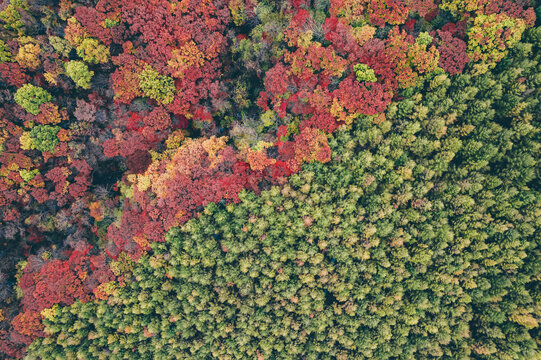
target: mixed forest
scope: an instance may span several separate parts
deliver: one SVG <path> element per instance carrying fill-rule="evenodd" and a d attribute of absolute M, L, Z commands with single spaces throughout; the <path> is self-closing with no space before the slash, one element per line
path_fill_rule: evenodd
<path fill-rule="evenodd" d="M 4 0 L 0 2 L 0 358 L 37 360 L 146 359 L 307 359 L 450 359 L 513 360 L 541 358 L 541 51 L 541 4 L 527 0 Z"/>

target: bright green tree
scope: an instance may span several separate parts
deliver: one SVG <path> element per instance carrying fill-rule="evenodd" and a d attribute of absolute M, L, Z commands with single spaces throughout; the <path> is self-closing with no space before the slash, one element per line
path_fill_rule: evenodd
<path fill-rule="evenodd" d="M 110 57 L 110 53 L 108 47 L 100 43 L 97 39 L 91 38 L 85 38 L 77 48 L 77 55 L 81 57 L 84 61 L 93 64 L 102 64 L 108 62 Z"/>
<path fill-rule="evenodd" d="M 32 128 L 30 132 L 30 138 L 32 139 L 32 143 L 36 149 L 42 152 L 54 152 L 54 150 L 59 141 L 56 135 L 61 128 L 57 126 L 43 125 L 39 125 Z"/>
<path fill-rule="evenodd" d="M 170 77 L 161 75 L 149 65 L 147 65 L 144 70 L 139 73 L 140 86 L 145 95 L 157 101 L 162 104 L 168 104 L 173 100 L 175 92 L 175 87 L 173 79 Z"/>
<path fill-rule="evenodd" d="M 48 102 L 52 100 L 52 95 L 42 88 L 31 84 L 26 84 L 17 90 L 14 96 L 15 102 L 25 109 L 27 111 L 32 114 L 36 115 L 40 113 L 40 105 L 44 103 Z"/>
<path fill-rule="evenodd" d="M 6 62 L 11 61 L 13 57 L 13 56 L 7 47 L 7 46 L 3 40 L 0 40 L 0 64 Z"/>
<path fill-rule="evenodd" d="M 88 67 L 84 62 L 80 61 L 73 60 L 68 62 L 65 66 L 66 74 L 74 81 L 76 85 L 84 89 L 89 89 L 90 87 L 91 80 L 94 74 Z"/>
<path fill-rule="evenodd" d="M 376 82 L 377 80 L 376 76 L 374 71 L 367 66 L 369 65 L 363 64 L 355 64 L 353 68 L 354 72 L 355 72 L 357 81 L 362 82 Z"/>
<path fill-rule="evenodd" d="M 23 21 L 21 13 L 28 9 L 28 6 L 24 0 L 12 0 L 8 5 L 8 3 L 0 13 L 0 19 L 4 22 L 3 27 L 7 30 L 11 30 L 16 31 L 18 35 L 23 35 L 25 26 Z"/>

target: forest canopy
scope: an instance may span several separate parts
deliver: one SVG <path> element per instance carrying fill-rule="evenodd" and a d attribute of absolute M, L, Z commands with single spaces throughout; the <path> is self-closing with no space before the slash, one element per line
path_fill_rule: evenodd
<path fill-rule="evenodd" d="M 541 6 L 527 0 L 458 1 L 454 0 L 128 0 L 33 1 L 11 0 L 0 4 L 0 238 L 0 355 L 8 359 L 401 359 L 535 359 L 541 355 L 540 232 L 541 222 L 540 164 Z"/>

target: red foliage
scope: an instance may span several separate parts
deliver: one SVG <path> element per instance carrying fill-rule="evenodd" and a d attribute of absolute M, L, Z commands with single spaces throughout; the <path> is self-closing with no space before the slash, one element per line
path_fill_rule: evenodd
<path fill-rule="evenodd" d="M 105 14 L 91 7 L 79 6 L 75 10 L 75 17 L 83 26 L 90 36 L 97 38 L 98 40 L 106 45 L 110 45 L 112 41 L 111 31 L 102 25 L 106 18 Z"/>
<path fill-rule="evenodd" d="M 49 196 L 48 192 L 45 189 L 41 188 L 35 188 L 37 189 L 33 189 L 31 193 L 32 197 L 40 204 L 48 200 Z"/>
<path fill-rule="evenodd" d="M 79 121 L 93 122 L 97 111 L 97 107 L 95 104 L 87 102 L 83 100 L 79 99 L 78 98 L 76 102 L 77 106 L 73 114 Z"/>
<path fill-rule="evenodd" d="M 247 186 L 247 169 L 236 166 L 238 162 L 237 155 L 231 147 L 225 145 L 222 139 L 210 139 L 190 140 L 179 149 L 170 160 L 153 163 L 147 170 L 145 176 L 151 176 L 151 186 L 144 191 L 140 191 L 141 186 L 134 186 L 134 198 L 153 221 L 159 221 L 167 229 L 182 223 L 197 212 L 198 208 L 210 202 L 217 202 L 223 199 L 238 201 L 238 192 Z"/>
<path fill-rule="evenodd" d="M 63 184 L 66 180 L 70 172 L 67 168 L 63 167 L 55 167 L 47 172 L 45 176 L 54 183 L 57 184 Z M 56 192 L 60 192 L 62 191 L 58 191 Z"/>
<path fill-rule="evenodd" d="M 43 337 L 45 336 L 43 323 L 42 325 L 41 321 L 42 317 L 40 313 L 35 311 L 29 311 L 25 312 L 21 312 L 13 319 L 11 323 L 15 331 L 30 338 Z"/>
<path fill-rule="evenodd" d="M 140 113 L 130 112 L 125 113 L 117 112 L 117 117 L 112 124 L 116 127 L 112 130 L 114 138 L 105 140 L 101 144 L 103 148 L 105 156 L 109 157 L 120 156 L 127 157 L 138 151 L 147 151 L 155 147 L 159 141 L 163 141 L 172 132 L 173 128 L 170 116 L 164 108 L 158 107 L 149 113 L 145 112 Z"/>
<path fill-rule="evenodd" d="M 308 30 L 312 30 L 315 24 L 309 12 L 303 9 L 297 9 L 289 24 L 284 33 L 288 42 L 290 46 L 296 46 L 300 35 Z"/>
<path fill-rule="evenodd" d="M 0 330 L 0 353 L 2 353 L 9 357 L 16 358 L 22 358 L 23 354 L 22 349 L 16 346 L 13 337 L 10 338 L 10 334 L 5 330 Z"/>
<path fill-rule="evenodd" d="M 267 168 L 267 167 L 276 163 L 276 160 L 268 157 L 265 151 L 260 150 L 260 151 L 249 150 L 246 157 L 246 160 L 252 170 L 257 171 L 261 171 Z"/>
<path fill-rule="evenodd" d="M 352 28 L 344 19 L 332 16 L 327 18 L 323 26 L 325 37 L 326 40 L 331 42 L 338 53 L 344 56 L 359 54 L 360 48 L 353 35 Z"/>
<path fill-rule="evenodd" d="M 316 129 L 308 128 L 303 128 L 299 135 L 295 137 L 294 146 L 294 150 L 295 154 L 294 158 L 289 161 L 290 168 L 295 172 L 300 170 L 300 165 L 305 162 L 319 161 L 323 163 L 330 162 L 331 150 L 327 142 L 327 138 L 325 134 Z"/>
<path fill-rule="evenodd" d="M 370 0 L 330 0 L 330 7 L 329 11 L 332 17 L 342 17 L 347 24 L 359 22 L 363 21 L 365 19 L 369 9 Z"/>
<path fill-rule="evenodd" d="M 118 146 L 116 139 L 108 139 L 101 143 L 103 148 L 104 154 L 107 157 L 113 157 L 118 156 L 119 153 Z"/>
<path fill-rule="evenodd" d="M 137 211 L 135 207 L 125 203 L 119 227 L 113 224 L 108 227 L 107 232 L 107 238 L 109 242 L 106 249 L 107 255 L 115 260 L 121 252 L 128 254 L 133 260 L 137 260 L 143 253 L 144 251 L 149 250 L 149 242 L 145 239 L 144 230 L 145 223 L 149 221 L 148 216 L 144 213 Z M 164 233 L 162 230 L 159 234 L 152 234 L 161 239 Z"/>
<path fill-rule="evenodd" d="M 87 301 L 92 298 L 92 290 L 99 284 L 113 280 L 114 276 L 105 262 L 103 255 L 93 256 L 88 255 L 92 247 L 84 244 L 80 250 L 73 250 L 67 260 L 49 260 L 43 261 L 40 257 L 30 256 L 22 274 L 19 285 L 23 292 L 22 304 L 24 313 L 39 312 L 44 309 L 50 308 L 55 304 L 71 305 L 76 299 Z"/>
<path fill-rule="evenodd" d="M 328 89 L 331 82 L 339 78 L 347 68 L 348 62 L 336 53 L 332 46 L 324 47 L 314 42 L 300 47 L 294 52 L 285 52 L 283 59 L 284 63 L 279 62 L 271 69 L 267 73 L 265 80 L 266 93 L 260 95 L 259 105 L 267 109 L 267 99 L 270 98 L 273 108 L 280 118 L 285 118 L 288 108 L 294 115 L 311 114 L 325 118 L 330 122 L 316 122 L 322 125 L 318 128 L 333 131 L 337 126 L 328 115 L 330 100 Z"/>
<path fill-rule="evenodd" d="M 155 0 L 151 1 L 130 1 L 122 2 L 122 19 L 126 21 L 128 34 L 140 37 L 141 41 L 131 46 L 124 47 L 125 52 L 114 61 L 125 66 L 141 61 L 149 64 L 164 75 L 170 74 L 177 78 L 175 84 L 178 91 L 174 101 L 169 104 L 169 110 L 177 115 L 194 115 L 195 110 L 194 106 L 199 104 L 201 100 L 219 95 L 220 89 L 218 81 L 220 65 L 217 58 L 226 44 L 224 33 L 225 25 L 230 21 L 230 13 L 226 3 L 203 2 L 194 0 L 183 1 L 181 6 L 177 6 L 173 9 L 169 2 L 164 0 Z M 132 69 L 127 69 L 125 73 L 116 75 L 115 82 L 119 81 L 118 90 L 124 87 L 127 91 L 115 91 L 119 100 L 127 103 L 132 99 L 128 95 L 134 93 L 133 88 L 129 88 L 129 78 L 133 76 Z M 137 54 L 137 59 L 131 54 Z M 123 97 L 120 92 L 127 95 Z"/>
<path fill-rule="evenodd" d="M 283 63 L 279 63 L 272 68 L 266 73 L 265 82 L 265 88 L 267 92 L 271 97 L 271 102 L 276 103 L 275 98 L 286 93 L 287 93 L 289 85 L 294 82 L 290 79 L 288 70 Z"/>
<path fill-rule="evenodd" d="M 439 7 L 431 11 L 424 17 L 426 21 L 430 21 L 434 20 L 435 17 L 439 15 L 440 11 Z"/>
<path fill-rule="evenodd" d="M 425 17 L 426 16 L 431 12 L 437 9 L 438 8 L 434 0 L 406 0 L 407 7 L 408 7 L 410 12 L 418 12 L 421 17 Z"/>
<path fill-rule="evenodd" d="M 268 96 L 266 92 L 265 91 L 261 91 L 259 94 L 259 97 L 257 101 L 257 105 L 266 111 L 269 110 L 268 103 Z"/>
<path fill-rule="evenodd" d="M 82 182 L 77 182 L 70 184 L 68 187 L 68 192 L 71 197 L 75 198 L 79 198 L 85 195 L 85 194 L 87 190 L 87 185 Z M 84 178 L 85 180 L 86 182 L 86 178 Z"/>
<path fill-rule="evenodd" d="M 290 176 L 293 172 L 287 164 L 286 162 L 279 160 L 277 162 L 267 168 L 267 172 L 271 178 L 271 179 L 276 180 L 278 180 L 285 177 Z"/>
<path fill-rule="evenodd" d="M 122 133 L 122 136 L 118 140 L 118 144 L 119 154 L 124 157 L 126 157 L 132 154 L 138 150 L 148 150 L 150 146 L 149 145 L 143 135 L 138 132 L 133 131 L 126 133 Z"/>
<path fill-rule="evenodd" d="M 347 61 L 341 57 L 337 56 L 332 46 L 324 47 L 317 43 L 311 43 L 306 47 L 299 48 L 293 53 L 285 53 L 284 60 L 291 65 L 291 73 L 299 77 L 301 81 L 305 81 L 313 77 L 314 74 L 320 74 L 318 83 L 323 87 L 326 88 L 331 77 L 335 76 L 339 77 L 345 70 L 347 66 Z M 297 86 L 302 87 L 302 82 Z M 306 69 L 306 72 L 300 69 Z M 303 76 L 307 76 L 305 79 Z"/>
<path fill-rule="evenodd" d="M 451 32 L 438 30 L 437 33 L 440 40 L 438 46 L 438 50 L 440 54 L 439 61 L 439 66 L 452 75 L 459 73 L 461 73 L 464 67 L 470 60 L 469 56 L 467 54 L 467 44 L 462 40 L 453 36 Z"/>
<path fill-rule="evenodd" d="M 464 39 L 466 35 L 466 30 L 468 22 L 468 21 L 469 20 L 465 19 L 454 23 L 448 23 L 443 26 L 441 30 L 441 31 L 445 32 L 449 32 L 454 36 L 459 38 L 460 39 L 464 40 Z"/>
<path fill-rule="evenodd" d="M 369 20 L 373 25 L 381 27 L 388 23 L 392 25 L 396 25 L 403 24 L 406 20 L 408 16 L 408 10 L 404 1 L 405 0 L 370 0 Z"/>
<path fill-rule="evenodd" d="M 18 88 L 29 82 L 29 77 L 24 72 L 18 63 L 5 62 L 0 64 L 0 78 L 4 81 L 6 81 L 9 85 L 14 86 Z"/>
<path fill-rule="evenodd" d="M 333 94 L 338 99 L 339 103 L 347 109 L 351 113 L 369 115 L 374 115 L 383 111 L 384 111 L 391 100 L 391 94 L 386 90 L 384 84 L 376 83 L 369 85 L 357 82 L 352 75 L 340 83 L 339 87 Z"/>
<path fill-rule="evenodd" d="M 395 72 L 396 79 L 400 88 L 405 88 L 413 85 L 419 76 L 435 69 L 438 57 L 438 52 L 434 46 L 429 46 L 428 49 L 416 43 L 413 37 L 395 27 L 391 29 L 388 37 L 385 42 L 386 46 L 386 56 L 396 65 Z"/>
<path fill-rule="evenodd" d="M 111 85 L 115 95 L 115 100 L 118 102 L 127 104 L 137 97 L 142 96 L 142 92 L 139 87 L 139 79 L 138 74 L 141 70 L 140 67 L 133 64 L 126 64 L 118 68 L 111 76 Z"/>
<path fill-rule="evenodd" d="M 153 109 L 148 115 L 143 117 L 143 121 L 144 125 L 149 127 L 157 131 L 168 129 L 172 127 L 171 119 L 169 113 L 162 107 L 158 106 Z"/>
<path fill-rule="evenodd" d="M 150 154 L 146 151 L 141 150 L 137 150 L 132 154 L 127 157 L 126 163 L 130 172 L 135 174 L 144 173 L 152 161 Z"/>
<path fill-rule="evenodd" d="M 403 26 L 403 28 L 406 32 L 411 33 L 414 31 L 415 24 L 417 23 L 417 20 L 412 18 L 409 18 L 405 23 Z"/>
<path fill-rule="evenodd" d="M 45 263 L 35 274 L 31 269 L 36 265 L 30 261 L 36 262 L 38 259 L 29 258 L 29 262 L 21 278 L 20 285 L 24 295 L 21 303 L 25 312 L 32 311 L 38 312 L 44 309 L 49 308 L 56 304 L 62 303 L 70 306 L 77 298 L 83 295 L 81 279 L 87 274 L 77 273 L 70 268 L 69 263 L 56 260 Z"/>
<path fill-rule="evenodd" d="M 45 125 L 49 124 L 54 125 L 59 123 L 63 120 L 67 120 L 68 116 L 66 111 L 59 112 L 58 106 L 52 103 L 48 102 L 41 105 L 40 108 L 40 112 L 37 117 L 37 121 L 41 124 Z"/>
<path fill-rule="evenodd" d="M 92 247 L 83 241 L 75 245 L 75 250 L 65 252 L 70 257 L 65 260 L 43 260 L 43 258 L 32 255 L 24 268 L 18 285 L 22 289 L 23 296 L 20 302 L 22 306 L 21 312 L 12 319 L 11 323 L 15 331 L 11 333 L 10 340 L 0 338 L 0 345 L 8 347 L 15 344 L 29 345 L 37 337 L 44 337 L 41 311 L 50 308 L 55 304 L 70 305 L 77 299 L 84 302 L 94 298 L 93 290 L 101 284 L 116 280 L 108 265 L 104 254 L 91 256 L 89 253 Z M 11 353 L 16 349 L 11 348 Z"/>

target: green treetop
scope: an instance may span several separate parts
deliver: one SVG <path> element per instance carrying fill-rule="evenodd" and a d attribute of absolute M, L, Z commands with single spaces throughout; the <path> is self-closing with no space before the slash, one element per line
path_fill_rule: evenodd
<path fill-rule="evenodd" d="M 42 152 L 54 152 L 54 150 L 59 141 L 56 135 L 61 128 L 57 126 L 39 125 L 32 128 L 30 132 L 30 138 L 32 139 L 32 143 L 36 149 Z"/>
<path fill-rule="evenodd" d="M 6 62 L 11 61 L 12 57 L 13 57 L 7 46 L 3 40 L 0 40 L 0 64 Z"/>
<path fill-rule="evenodd" d="M 364 64 L 357 64 L 353 66 L 354 73 L 355 71 L 357 81 L 362 82 L 376 82 L 377 80 L 376 76 L 373 70 L 368 67 L 368 65 Z"/>
<path fill-rule="evenodd" d="M 84 62 L 72 60 L 65 65 L 66 73 L 75 83 L 78 86 L 84 89 L 89 89 L 91 80 L 95 72 L 89 70 L 87 65 Z"/>
<path fill-rule="evenodd" d="M 31 84 L 26 84 L 17 90 L 14 96 L 15 102 L 25 109 L 27 111 L 32 114 L 36 115 L 40 113 L 40 105 L 44 103 L 48 102 L 52 100 L 52 95 L 42 88 Z"/>
<path fill-rule="evenodd" d="M 147 65 L 144 70 L 139 73 L 140 86 L 145 95 L 163 104 L 168 104 L 173 100 L 175 92 L 175 87 L 173 79 L 170 77 L 161 75 L 149 65 Z"/>
<path fill-rule="evenodd" d="M 109 61 L 110 55 L 109 48 L 101 43 L 96 39 L 92 38 L 85 38 L 77 48 L 77 54 L 86 62 L 93 64 L 101 64 L 105 63 Z"/>

